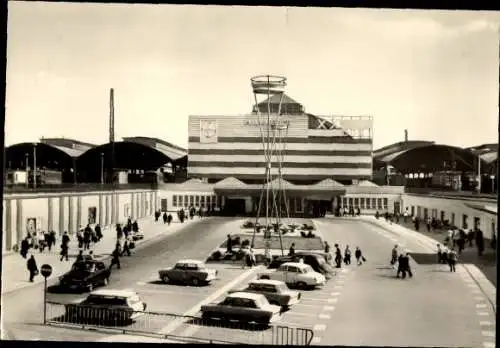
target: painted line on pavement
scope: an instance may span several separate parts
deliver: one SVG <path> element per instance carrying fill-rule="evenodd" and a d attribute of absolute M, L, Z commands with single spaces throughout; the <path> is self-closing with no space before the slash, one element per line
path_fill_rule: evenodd
<path fill-rule="evenodd" d="M 493 324 L 492 322 L 488 321 L 480 321 L 480 326 L 492 326 Z"/>
<path fill-rule="evenodd" d="M 313 331 L 325 331 L 326 329 L 326 325 L 324 324 L 317 324 L 313 327 Z"/>
<path fill-rule="evenodd" d="M 296 312 L 295 311 L 292 313 L 285 313 L 285 315 L 288 314 L 293 316 L 306 317 L 317 317 L 317 314 L 313 313 Z"/>
<path fill-rule="evenodd" d="M 495 332 L 493 331 L 482 331 L 482 335 L 488 337 L 495 337 Z"/>
<path fill-rule="evenodd" d="M 209 304 L 242 281 L 258 271 L 264 268 L 263 266 L 259 266 L 247 270 L 234 279 L 233 280 L 214 292 L 213 294 L 201 301 L 183 314 L 185 316 L 194 316 L 200 311 L 200 307 L 204 305 Z M 161 334 L 166 335 L 175 330 L 183 324 L 185 320 L 184 318 L 180 318 L 175 320 L 171 323 L 157 332 Z"/>
<path fill-rule="evenodd" d="M 292 306 L 295 308 L 296 307 L 307 307 L 311 308 L 310 307 L 316 308 L 319 306 L 314 304 L 308 304 L 298 303 Z"/>
<path fill-rule="evenodd" d="M 138 293 L 145 294 L 168 294 L 177 295 L 182 294 L 182 296 L 203 297 L 209 295 L 205 293 L 195 293 L 183 292 L 170 290 L 152 289 L 142 288 L 137 290 Z"/>
<path fill-rule="evenodd" d="M 487 308 L 487 305 L 485 304 L 476 304 L 476 308 L 479 309 L 483 309 Z"/>
<path fill-rule="evenodd" d="M 325 311 L 332 311 L 336 308 L 333 306 L 324 306 L 323 309 Z"/>
<path fill-rule="evenodd" d="M 321 337 L 317 336 L 314 336 L 311 342 L 312 345 L 316 345 L 320 343 L 321 341 Z"/>
<path fill-rule="evenodd" d="M 475 313 L 479 316 L 489 316 L 489 313 L 487 312 L 477 312 Z"/>
<path fill-rule="evenodd" d="M 325 314 L 321 313 L 322 314 L 319 314 L 318 318 L 320 319 L 327 320 L 331 319 L 331 316 L 329 314 Z"/>
<path fill-rule="evenodd" d="M 340 295 L 340 292 L 333 292 L 332 291 L 331 296 L 336 296 Z"/>
<path fill-rule="evenodd" d="M 329 303 L 337 303 L 338 301 L 338 299 L 336 298 L 331 298 L 326 301 Z"/>
<path fill-rule="evenodd" d="M 484 342 L 483 345 L 484 348 L 495 348 L 496 346 L 497 345 L 493 342 Z"/>

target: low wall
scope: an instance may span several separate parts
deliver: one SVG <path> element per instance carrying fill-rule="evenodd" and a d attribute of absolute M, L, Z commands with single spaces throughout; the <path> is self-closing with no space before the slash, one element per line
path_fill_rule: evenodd
<path fill-rule="evenodd" d="M 432 197 L 428 196 L 412 194 L 405 194 L 402 199 L 404 212 L 407 208 L 409 213 L 424 219 L 427 210 L 427 216 L 440 220 L 443 214 L 444 220 L 448 220 L 453 224 L 460 228 L 464 228 L 464 221 L 468 228 L 474 228 L 474 218 L 479 218 L 479 224 L 486 238 L 490 239 L 493 235 L 497 233 L 497 215 L 493 213 L 484 212 L 470 207 L 466 205 L 467 203 L 477 205 L 491 205 L 496 207 L 497 202 L 483 202 L 479 200 L 474 200 L 459 198 L 455 199 L 451 198 Z"/>
<path fill-rule="evenodd" d="M 45 231 L 53 230 L 59 233 L 66 231 L 73 233 L 77 231 L 79 227 L 97 223 L 104 227 L 125 221 L 129 216 L 135 219 L 153 215 L 155 210 L 159 209 L 160 203 L 157 190 L 130 190 L 91 192 L 63 192 L 57 193 L 3 194 L 3 234 L 2 253 L 11 251 L 13 246 L 20 243 L 29 230 Z"/>

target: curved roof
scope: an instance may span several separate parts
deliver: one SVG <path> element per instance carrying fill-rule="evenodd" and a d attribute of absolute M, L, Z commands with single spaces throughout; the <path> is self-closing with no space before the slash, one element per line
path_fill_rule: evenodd
<path fill-rule="evenodd" d="M 6 164 L 9 165 L 9 161 L 12 168 L 19 167 L 21 163 L 24 163 L 26 154 L 28 154 L 32 166 L 32 161 L 34 145 L 36 144 L 36 153 L 37 167 L 56 168 L 67 167 L 71 167 L 73 162 L 74 156 L 64 149 L 43 143 L 26 142 L 12 145 L 6 148 L 5 152 L 6 160 Z"/>
<path fill-rule="evenodd" d="M 393 154 L 401 154 L 407 151 L 415 148 L 424 147 L 435 144 L 434 142 L 430 141 L 410 140 L 412 141 L 406 141 L 400 142 L 383 147 L 374 151 L 373 152 L 373 156 L 374 160 L 380 161 L 385 163 L 389 162 L 397 156 Z"/>
<path fill-rule="evenodd" d="M 172 159 L 160 151 L 149 146 L 134 142 L 127 142 L 123 141 L 114 143 L 114 167 L 122 169 L 157 169 L 172 161 Z M 88 150 L 78 158 L 78 167 L 91 165 L 96 166 L 100 166 L 101 157 L 101 153 L 104 154 L 104 162 L 109 164 L 112 159 L 113 147 L 113 143 L 107 143 Z"/>
<path fill-rule="evenodd" d="M 400 171 L 405 172 L 418 171 L 433 172 L 452 169 L 462 171 L 470 171 L 475 169 L 478 157 L 469 150 L 453 146 L 432 144 L 425 146 L 406 150 L 399 153 L 395 156 L 391 156 L 390 164 Z M 485 165 L 487 164 L 482 160 Z"/>

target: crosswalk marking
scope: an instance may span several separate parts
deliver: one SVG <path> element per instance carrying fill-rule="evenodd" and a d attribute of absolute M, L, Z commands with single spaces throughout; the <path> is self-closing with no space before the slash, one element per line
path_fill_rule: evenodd
<path fill-rule="evenodd" d="M 493 331 L 482 331 L 482 335 L 488 337 L 495 337 L 495 332 Z"/>
<path fill-rule="evenodd" d="M 325 331 L 326 329 L 326 325 L 324 324 L 317 324 L 313 327 L 313 331 Z"/>
<path fill-rule="evenodd" d="M 327 320 L 331 319 L 331 316 L 328 314 L 324 314 L 322 313 L 318 315 L 319 319 L 322 319 Z"/>

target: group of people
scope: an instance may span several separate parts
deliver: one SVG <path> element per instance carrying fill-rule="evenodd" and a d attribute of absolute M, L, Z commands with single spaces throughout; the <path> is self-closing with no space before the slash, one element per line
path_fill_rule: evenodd
<path fill-rule="evenodd" d="M 201 219 L 206 213 L 206 209 L 202 207 L 197 209 L 192 204 L 188 209 L 182 208 L 176 211 L 177 217 L 180 222 L 183 223 L 189 218 L 189 219 L 193 220 L 196 215 Z M 173 217 L 170 213 L 166 212 L 162 214 L 161 210 L 157 210 L 159 211 L 155 211 L 155 221 L 158 222 L 161 216 L 164 223 L 169 225 L 173 222 Z"/>
<path fill-rule="evenodd" d="M 351 265 L 351 250 L 348 244 L 345 248 L 343 254 L 340 247 L 337 243 L 334 245 L 335 251 L 335 255 L 334 260 L 336 268 L 342 268 L 342 261 L 346 265 Z M 366 260 L 359 246 L 356 246 L 355 251 L 355 256 L 358 266 L 362 265 Z M 330 245 L 325 241 L 324 253 L 330 254 Z"/>
<path fill-rule="evenodd" d="M 27 258 L 27 255 L 30 249 L 38 249 L 40 252 L 44 252 L 47 247 L 49 253 L 56 242 L 56 231 L 46 231 L 38 234 L 36 233 L 28 233 L 25 238 L 21 241 L 20 252 L 21 256 L 25 259 Z"/>
<path fill-rule="evenodd" d="M 449 268 L 450 268 L 450 272 L 456 272 L 456 264 L 458 260 L 458 255 L 453 246 L 451 249 L 447 247 L 441 248 L 440 244 L 437 244 L 437 253 L 438 263 L 441 264 L 448 264 Z"/>
<path fill-rule="evenodd" d="M 111 267 L 116 265 L 118 269 L 121 267 L 119 258 L 125 254 L 131 257 L 131 250 L 136 246 L 131 234 L 139 232 L 139 225 L 129 217 L 124 227 L 119 224 L 116 225 L 117 241 L 112 254 Z M 80 229 L 76 234 L 78 241 L 79 254 L 76 259 L 76 262 L 93 258 L 93 251 L 91 249 L 92 245 L 99 243 L 103 237 L 101 228 L 98 223 L 93 229 L 89 224 L 84 229 Z M 61 237 L 60 254 L 60 261 L 69 261 L 69 246 L 71 239 L 66 230 Z M 27 267 L 29 274 L 29 281 L 33 283 L 35 276 L 39 274 L 37 263 L 33 253 L 27 261 Z M 30 234 L 22 241 L 20 253 L 22 257 L 26 259 L 29 249 L 33 247 L 34 239 Z M 56 233 L 53 231 L 45 234 L 46 247 L 50 250 L 56 244 Z M 43 252 L 44 248 L 39 248 L 40 252 Z"/>
<path fill-rule="evenodd" d="M 395 268 L 397 263 L 397 272 L 396 277 L 399 278 L 401 274 L 402 279 L 405 279 L 407 274 L 411 278 L 413 277 L 413 273 L 411 268 L 409 255 L 407 251 L 400 252 L 397 243 L 392 250 L 390 264 Z"/>

